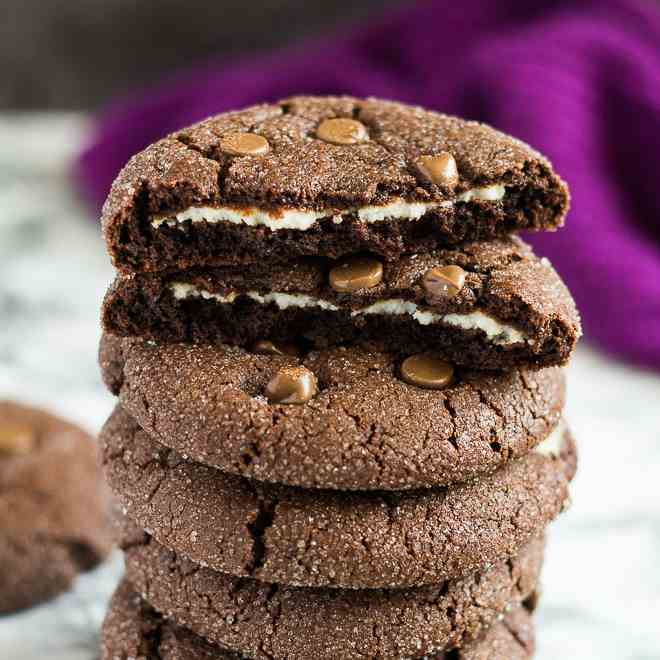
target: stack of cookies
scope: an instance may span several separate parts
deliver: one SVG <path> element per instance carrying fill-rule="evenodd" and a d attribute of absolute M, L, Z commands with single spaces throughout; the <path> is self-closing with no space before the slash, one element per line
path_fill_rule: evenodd
<path fill-rule="evenodd" d="M 120 402 L 102 432 L 105 474 L 123 512 L 116 528 L 126 561 L 126 577 L 113 598 L 104 628 L 103 658 L 226 658 L 309 659 L 420 658 L 515 660 L 533 656 L 532 612 L 536 602 L 546 526 L 564 509 L 576 463 L 575 447 L 562 418 L 565 390 L 563 370 L 580 334 L 579 318 L 569 293 L 551 265 L 512 233 L 521 230 L 554 230 L 562 224 L 568 205 L 568 190 L 543 157 L 524 144 L 483 125 L 391 102 L 340 97 L 300 97 L 217 116 L 163 139 L 131 159 L 115 183 L 104 209 L 104 233 L 119 274 L 105 297 L 100 358 L 105 382 Z"/>

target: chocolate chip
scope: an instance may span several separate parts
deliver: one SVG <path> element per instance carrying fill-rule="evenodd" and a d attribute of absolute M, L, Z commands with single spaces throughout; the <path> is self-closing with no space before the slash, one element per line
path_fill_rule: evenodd
<path fill-rule="evenodd" d="M 258 340 L 251 346 L 251 352 L 263 355 L 281 355 L 296 356 L 300 355 L 300 351 L 296 345 L 291 343 L 277 343 L 270 340 Z"/>
<path fill-rule="evenodd" d="M 407 358 L 402 364 L 400 371 L 402 379 L 408 383 L 426 389 L 441 389 L 451 384 L 454 372 L 454 367 L 450 364 L 442 360 L 426 354 L 417 354 Z"/>
<path fill-rule="evenodd" d="M 350 145 L 360 143 L 368 140 L 368 133 L 366 127 L 358 121 L 346 118 L 334 118 L 324 120 L 318 127 L 316 133 L 317 137 L 322 140 L 333 144 L 342 145 Z"/>
<path fill-rule="evenodd" d="M 0 425 L 0 454 L 15 455 L 25 455 L 29 453 L 34 449 L 36 442 L 36 438 L 34 430 L 27 426 L 11 424 Z"/>
<path fill-rule="evenodd" d="M 427 299 L 431 302 L 440 299 L 450 299 L 457 295 L 459 291 L 463 288 L 465 281 L 466 273 L 461 267 L 454 265 L 433 268 L 426 272 L 423 278 L 423 285 L 427 295 Z"/>
<path fill-rule="evenodd" d="M 442 152 L 436 155 L 428 155 L 420 157 L 416 163 L 417 167 L 422 174 L 424 176 L 433 183 L 439 186 L 455 186 L 458 182 L 458 171 L 454 157 L 449 152 Z"/>
<path fill-rule="evenodd" d="M 337 266 L 330 271 L 329 276 L 329 281 L 332 288 L 336 291 L 342 293 L 352 292 L 360 289 L 373 287 L 377 285 L 382 281 L 383 273 L 383 268 L 382 264 L 379 260 L 368 257 L 354 257 Z"/>
<path fill-rule="evenodd" d="M 316 376 L 307 368 L 300 366 L 294 367 L 285 367 L 279 370 L 266 386 L 265 393 L 270 402 L 284 404 L 300 404 L 305 403 L 312 399 L 316 394 L 318 389 Z"/>
<path fill-rule="evenodd" d="M 263 136 L 252 133 L 239 132 L 225 134 L 220 140 L 220 148 L 224 153 L 235 156 L 256 155 L 262 155 L 268 152 L 270 148 L 268 141 Z"/>

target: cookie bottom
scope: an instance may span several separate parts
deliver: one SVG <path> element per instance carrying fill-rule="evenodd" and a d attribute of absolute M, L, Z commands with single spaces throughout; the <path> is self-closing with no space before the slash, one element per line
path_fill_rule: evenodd
<path fill-rule="evenodd" d="M 554 230 L 560 224 L 565 195 L 544 172 L 537 171 L 526 185 L 509 185 L 506 197 L 500 202 L 475 201 L 457 204 L 451 209 L 435 209 L 413 222 L 404 218 L 389 218 L 386 222 L 366 223 L 350 215 L 337 225 L 331 215 L 320 220 L 307 230 L 287 229 L 273 230 L 228 222 L 178 222 L 171 226 L 166 222 L 156 227 L 142 217 L 144 210 L 122 223 L 114 223 L 106 228 L 105 238 L 115 266 L 122 272 L 153 272 L 165 269 L 184 271 L 194 267 L 225 266 L 245 266 L 264 262 L 285 263 L 301 257 L 320 256 L 336 259 L 361 252 L 379 255 L 387 261 L 399 260 L 404 254 L 425 253 L 440 248 L 458 245 L 467 241 L 490 240 L 507 236 L 519 231 Z"/>
<path fill-rule="evenodd" d="M 369 343 L 385 352 L 433 352 L 454 364 L 472 368 L 501 370 L 521 366 L 545 366 L 566 363 L 579 335 L 579 320 L 570 294 L 555 271 L 518 238 L 484 243 L 469 243 L 457 249 L 410 255 L 389 264 L 374 260 L 381 270 L 381 282 L 348 295 L 332 289 L 329 277 L 337 263 L 319 258 L 276 264 L 262 263 L 249 267 L 199 268 L 181 272 L 143 273 L 117 277 L 104 298 L 102 317 L 105 330 L 114 335 L 171 343 L 227 344 L 248 347 L 265 338 L 286 344 L 298 339 L 299 347 L 319 349 L 351 343 Z M 423 275 L 444 264 L 451 264 L 460 268 L 464 278 L 455 296 L 430 298 L 423 284 Z"/>

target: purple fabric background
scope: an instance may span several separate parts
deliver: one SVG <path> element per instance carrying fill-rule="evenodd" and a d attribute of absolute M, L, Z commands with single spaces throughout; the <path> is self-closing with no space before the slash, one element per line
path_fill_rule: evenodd
<path fill-rule="evenodd" d="M 347 93 L 392 98 L 487 122 L 526 141 L 547 155 L 572 188 L 573 204 L 566 228 L 559 233 L 533 236 L 533 243 L 553 262 L 572 289 L 583 316 L 586 335 L 607 350 L 636 362 L 660 369 L 660 3 L 635 0 L 563 1 L 463 0 L 459 3 L 425 2 L 391 12 L 368 25 L 273 56 L 227 65 L 215 63 L 179 74 L 168 81 L 109 108 L 99 120 L 89 144 L 77 163 L 77 175 L 86 196 L 99 206 L 119 169 L 134 152 L 167 133 L 216 112 L 297 93 Z"/>

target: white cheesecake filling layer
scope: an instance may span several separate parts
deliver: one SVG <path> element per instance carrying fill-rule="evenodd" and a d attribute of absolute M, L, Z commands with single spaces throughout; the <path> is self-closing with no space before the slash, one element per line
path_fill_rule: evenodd
<path fill-rule="evenodd" d="M 431 210 L 437 208 L 449 208 L 456 202 L 469 202 L 474 200 L 493 201 L 501 200 L 505 194 L 505 185 L 496 184 L 488 186 L 470 189 L 452 200 L 440 202 L 408 202 L 402 199 L 396 199 L 384 205 L 374 205 L 361 207 L 339 212 L 333 210 L 281 209 L 274 212 L 254 207 L 238 208 L 226 206 L 217 207 L 201 206 L 193 206 L 179 212 L 172 216 L 156 216 L 150 222 L 156 229 L 162 225 L 175 226 L 188 220 L 194 223 L 204 221 L 209 223 L 226 222 L 251 226 L 265 226 L 274 231 L 281 229 L 307 230 L 321 218 L 332 217 L 335 224 L 341 224 L 345 215 L 356 214 L 359 220 L 368 223 L 378 222 L 388 219 L 417 220 Z"/>
<path fill-rule="evenodd" d="M 318 307 L 325 310 L 338 311 L 339 307 L 327 301 L 303 294 L 291 294 L 279 292 L 273 292 L 266 294 L 260 294 L 254 290 L 241 293 L 231 292 L 224 294 L 213 293 L 195 286 L 188 283 L 174 283 L 169 284 L 174 296 L 178 300 L 194 297 L 199 297 L 209 300 L 215 300 L 221 303 L 233 303 L 239 295 L 245 296 L 262 304 L 274 303 L 281 309 L 292 307 L 304 308 L 309 307 Z"/>
<path fill-rule="evenodd" d="M 441 322 L 468 330 L 476 329 L 484 332 L 490 342 L 499 345 L 505 345 L 528 341 L 528 336 L 512 326 L 501 323 L 480 311 L 461 314 L 441 314 L 419 307 L 416 303 L 395 298 L 378 301 L 368 306 L 351 312 L 352 316 L 371 314 L 392 315 L 408 314 L 421 325 L 429 325 L 435 322 Z M 233 303 L 240 294 L 262 304 L 275 303 L 281 310 L 293 307 L 302 308 L 317 307 L 325 310 L 340 311 L 340 307 L 331 302 L 304 294 L 293 294 L 278 292 L 263 294 L 253 291 L 218 294 L 200 288 L 188 283 L 175 282 L 170 284 L 170 289 L 177 300 L 198 297 L 223 303 Z"/>
<path fill-rule="evenodd" d="M 534 452 L 545 456 L 554 457 L 559 457 L 560 455 L 565 433 L 567 429 L 564 421 L 562 420 L 554 430 L 540 443 L 535 447 Z"/>

